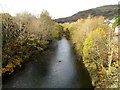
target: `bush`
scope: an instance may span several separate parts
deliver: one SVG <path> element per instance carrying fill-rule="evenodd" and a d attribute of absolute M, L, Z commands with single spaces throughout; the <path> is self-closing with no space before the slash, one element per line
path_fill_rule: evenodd
<path fill-rule="evenodd" d="M 118 66 L 118 52 L 117 54 L 118 48 L 117 40 L 113 39 L 113 32 L 108 25 L 104 23 L 104 17 L 100 16 L 101 17 L 95 17 L 91 18 L 89 17 L 85 19 L 80 19 L 77 21 L 69 24 L 65 24 L 61 25 L 64 26 L 65 30 L 67 30 L 70 32 L 66 34 L 69 34 L 70 40 L 72 43 L 78 57 L 78 60 L 82 60 L 83 58 L 83 62 L 85 66 L 89 72 L 91 76 L 92 80 L 92 84 L 97 88 L 108 88 L 112 87 L 117 88 L 118 86 L 118 72 L 117 74 Z M 81 56 L 82 58 L 82 59 L 80 58 Z"/>
<path fill-rule="evenodd" d="M 47 49 L 48 44 L 49 44 L 54 41 L 58 39 L 62 36 L 62 32 L 61 34 L 63 28 L 57 23 L 52 20 L 47 11 L 43 11 L 39 18 L 37 18 L 34 16 L 25 12 L 26 13 L 21 14 L 17 14 L 16 17 L 12 17 L 12 16 L 6 13 L 3 13 L 2 16 L 2 27 L 3 47 L 3 53 L 2 57 L 3 65 L 2 71 L 3 75 L 6 74 L 11 74 L 13 71 L 14 73 L 15 68 L 18 68 L 22 66 L 22 64 L 29 60 L 30 57 L 38 53 L 39 53 L 43 52 L 46 47 Z"/>

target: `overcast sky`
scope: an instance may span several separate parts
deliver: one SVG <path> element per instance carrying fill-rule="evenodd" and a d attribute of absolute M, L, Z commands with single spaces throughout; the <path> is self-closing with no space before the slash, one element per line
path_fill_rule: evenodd
<path fill-rule="evenodd" d="M 118 4 L 119 0 L 0 0 L 0 12 L 5 12 L 9 13 L 14 16 L 16 13 L 20 13 L 26 11 L 35 15 L 39 15 L 43 10 L 47 10 L 53 18 L 58 18 L 67 17 L 72 15 L 80 11 L 89 9 L 105 5 Z"/>

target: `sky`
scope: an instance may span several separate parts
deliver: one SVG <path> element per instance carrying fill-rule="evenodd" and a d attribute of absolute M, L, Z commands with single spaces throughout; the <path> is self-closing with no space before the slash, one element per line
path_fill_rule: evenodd
<path fill-rule="evenodd" d="M 53 19 L 67 17 L 72 15 L 80 11 L 81 11 L 97 7 L 105 5 L 109 5 L 118 4 L 119 0 L 0 0 L 0 12 L 9 13 L 13 16 L 17 15 L 15 14 L 17 13 L 21 13 L 27 11 L 27 12 L 32 14 L 36 16 L 40 15 L 40 14 L 43 10 L 47 10 L 50 14 L 50 17 L 51 15 Z"/>

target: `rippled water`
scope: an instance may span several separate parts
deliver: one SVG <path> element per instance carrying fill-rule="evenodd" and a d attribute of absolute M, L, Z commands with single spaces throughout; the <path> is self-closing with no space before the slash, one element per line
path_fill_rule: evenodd
<path fill-rule="evenodd" d="M 92 87 L 91 82 L 91 78 L 90 80 L 89 74 L 82 63 L 83 62 L 77 62 L 79 61 L 75 60 L 75 56 L 71 47 L 71 45 L 67 39 L 63 38 L 57 42 L 56 43 L 52 45 L 52 49 L 43 55 L 38 56 L 37 59 L 32 61 L 28 63 L 24 69 L 16 73 L 6 81 L 3 84 L 3 88 L 11 87 L 14 88 L 83 88 Z"/>

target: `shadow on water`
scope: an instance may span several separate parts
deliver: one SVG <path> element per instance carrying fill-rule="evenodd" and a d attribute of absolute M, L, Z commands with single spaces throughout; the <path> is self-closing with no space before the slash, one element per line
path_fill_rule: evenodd
<path fill-rule="evenodd" d="M 87 70 L 84 65 L 81 59 L 81 61 L 75 60 L 77 61 L 75 61 L 77 65 L 76 66 L 78 72 L 77 76 L 78 74 L 78 79 L 79 83 L 81 86 L 81 88 L 94 88 L 92 85 L 92 81 L 88 71 Z"/>
<path fill-rule="evenodd" d="M 82 62 L 75 60 L 75 56 L 70 44 L 65 38 L 62 38 L 62 39 L 53 44 L 50 49 L 43 54 L 39 56 L 34 60 L 28 63 L 23 69 L 16 73 L 11 77 L 4 82 L 3 83 L 3 88 L 9 88 L 7 87 L 16 88 L 91 88 L 92 86 L 90 77 L 88 72 L 84 66 Z"/>

